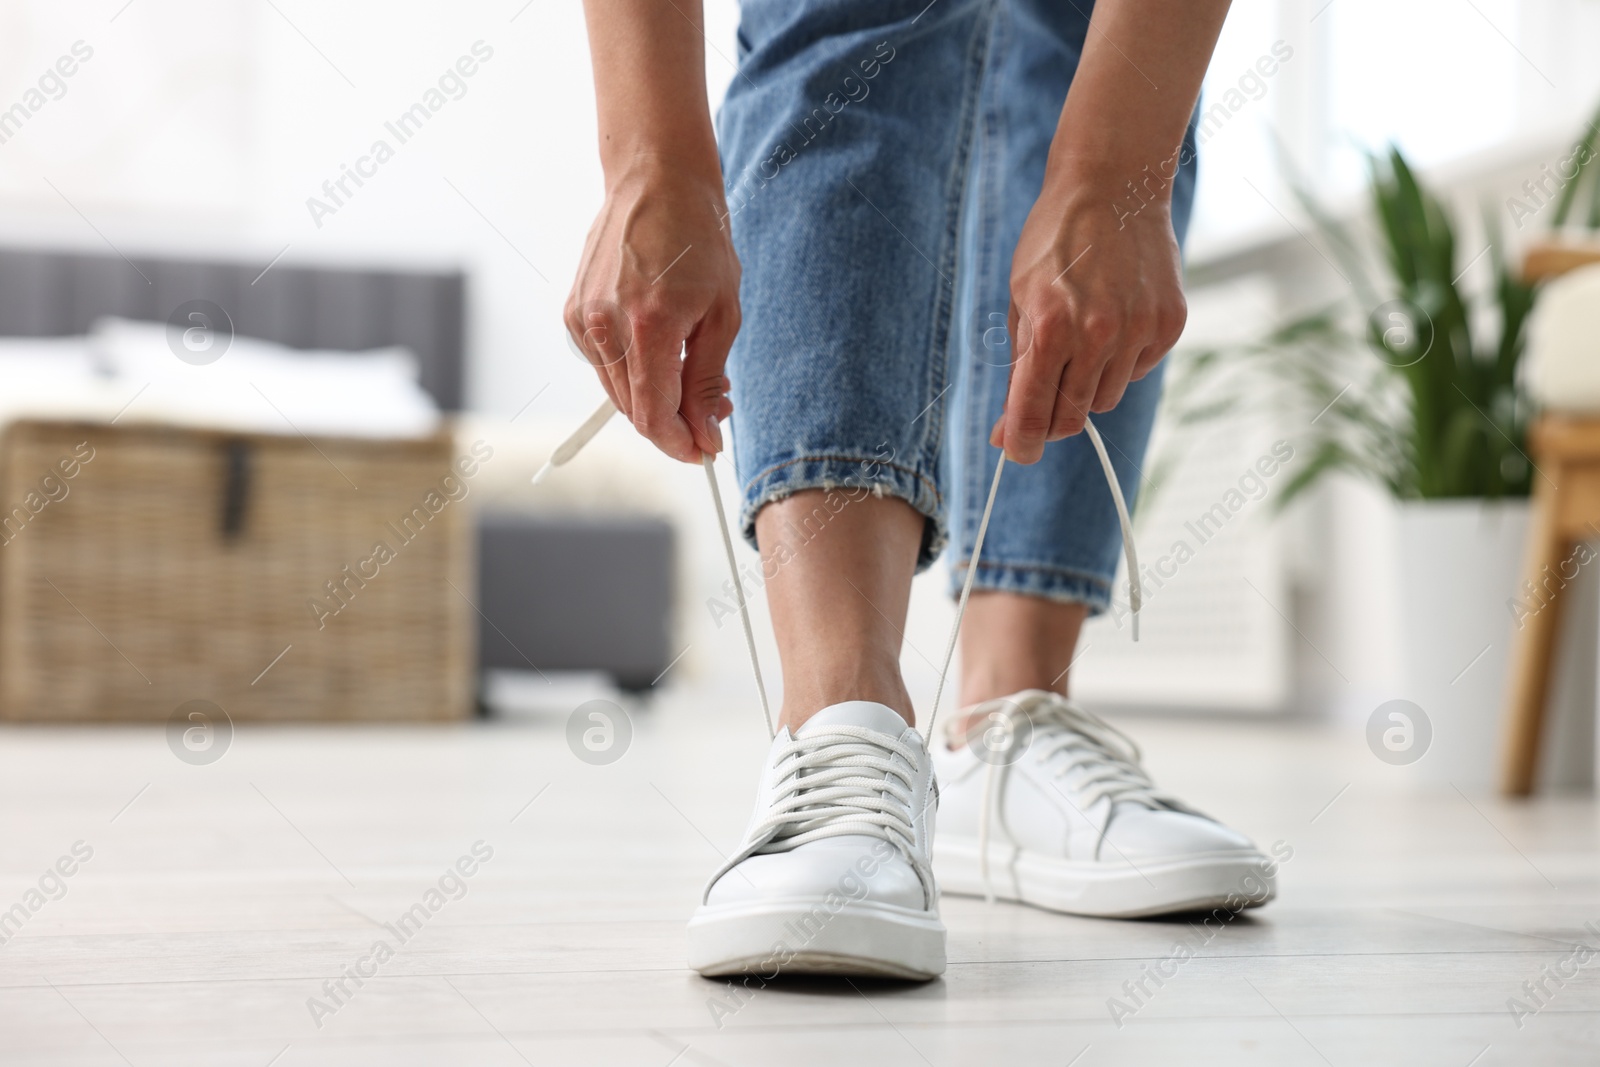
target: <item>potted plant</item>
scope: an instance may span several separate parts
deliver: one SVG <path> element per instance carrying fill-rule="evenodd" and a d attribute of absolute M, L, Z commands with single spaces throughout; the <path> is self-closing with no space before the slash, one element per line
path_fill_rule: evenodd
<path fill-rule="evenodd" d="M 1495 745 L 1513 617 L 1507 605 L 1516 590 L 1530 479 L 1537 476 L 1523 445 L 1531 408 L 1519 385 L 1518 368 L 1535 291 L 1506 260 L 1496 218 L 1486 217 L 1486 249 L 1458 247 L 1456 225 L 1447 207 L 1417 177 L 1398 148 L 1368 158 L 1376 238 L 1359 239 L 1307 193 L 1298 193 L 1333 263 L 1350 287 L 1343 299 L 1285 322 L 1255 343 L 1201 351 L 1174 367 L 1167 416 L 1180 428 L 1239 416 L 1249 408 L 1272 410 L 1300 457 L 1273 502 L 1279 511 L 1337 472 L 1376 483 L 1398 502 L 1403 685 L 1394 696 L 1417 704 L 1430 722 L 1432 745 L 1419 767 L 1429 778 L 1486 787 L 1493 779 Z M 1485 290 L 1469 291 L 1465 276 L 1484 258 L 1492 280 Z"/>

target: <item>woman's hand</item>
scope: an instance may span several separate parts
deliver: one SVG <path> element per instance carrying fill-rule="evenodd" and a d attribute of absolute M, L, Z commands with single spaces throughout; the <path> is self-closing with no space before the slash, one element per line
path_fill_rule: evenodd
<path fill-rule="evenodd" d="M 1172 181 L 1206 67 L 1228 8 L 1228 0 L 1100 0 L 1094 5 L 1088 37 L 1051 146 L 1043 189 L 1026 222 L 1014 256 L 1009 322 L 1015 353 L 1005 411 L 990 440 L 1018 463 L 1037 462 L 1046 442 L 1081 432 L 1089 413 L 1109 410 L 1118 403 L 1129 383 L 1148 373 L 1177 341 L 1186 320 L 1178 249 L 1171 221 Z"/>
<path fill-rule="evenodd" d="M 634 0 L 583 0 L 594 69 L 601 165 L 606 179 L 606 199 L 590 233 L 564 316 L 570 337 L 596 368 L 609 397 L 641 433 L 672 458 L 693 463 L 723 447 L 717 422 L 732 412 L 722 368 L 740 324 L 738 300 L 740 268 L 731 244 L 722 178 L 705 88 L 703 4 L 698 0 L 644 4 Z"/>
<path fill-rule="evenodd" d="M 1089 180 L 1057 194 L 1047 187 L 1026 221 L 1013 261 L 1009 323 L 1016 354 L 1004 414 L 992 431 L 991 441 L 1016 462 L 1033 463 L 1041 457 L 1045 443 L 1079 433 L 1090 413 L 1108 411 L 1118 404 L 1129 383 L 1145 376 L 1176 343 L 1186 319 L 1178 250 L 1165 198 L 1158 198 L 1136 212 L 1129 209 L 1126 187 L 1118 197 L 1113 181 Z"/>
<path fill-rule="evenodd" d="M 579 270 L 563 313 L 568 331 L 581 352 L 593 363 L 610 398 L 644 436 L 670 457 L 690 463 L 723 448 L 718 423 L 732 411 L 722 370 L 740 323 L 738 296 L 740 268 L 730 240 L 721 185 L 689 176 L 665 161 L 647 159 L 626 168 L 608 187 L 605 203 L 590 232 Z"/>

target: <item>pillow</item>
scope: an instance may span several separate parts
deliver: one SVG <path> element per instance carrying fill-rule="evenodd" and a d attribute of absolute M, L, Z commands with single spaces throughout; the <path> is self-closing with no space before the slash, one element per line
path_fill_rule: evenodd
<path fill-rule="evenodd" d="M 87 338 L 78 336 L 60 338 L 0 337 L 0 423 L 25 417 L 110 419 L 128 399 L 107 377 L 97 374 Z"/>
<path fill-rule="evenodd" d="M 1542 406 L 1559 411 L 1600 413 L 1600 264 L 1576 269 L 1548 282 L 1541 292 L 1530 324 L 1529 343 L 1525 361 L 1526 384 L 1532 397 Z"/>
<path fill-rule="evenodd" d="M 80 336 L 58 337 L 7 337 L 0 337 L 0 373 L 5 373 L 8 384 L 33 378 L 60 377 L 64 376 L 81 378 L 92 373 L 93 366 L 86 337 Z"/>
<path fill-rule="evenodd" d="M 235 336 L 217 359 L 199 365 L 179 357 L 172 344 L 184 345 L 182 336 L 170 339 L 166 324 L 107 318 L 96 322 L 89 340 L 96 363 L 123 384 L 144 390 L 129 409 L 129 417 L 251 432 L 364 437 L 428 436 L 439 427 L 439 412 L 432 398 L 417 384 L 417 362 L 408 349 L 398 346 L 359 352 L 297 350 L 267 341 Z"/>

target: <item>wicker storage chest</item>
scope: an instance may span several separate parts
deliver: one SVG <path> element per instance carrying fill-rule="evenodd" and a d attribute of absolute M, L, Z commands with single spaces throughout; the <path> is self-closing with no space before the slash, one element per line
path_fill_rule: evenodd
<path fill-rule="evenodd" d="M 165 720 L 189 700 L 213 701 L 235 720 L 433 720 L 465 717 L 474 705 L 473 541 L 464 498 L 483 455 L 457 454 L 451 437 L 389 441 L 234 434 L 180 428 L 20 421 L 8 426 L 0 445 L 0 718 L 11 720 Z"/>

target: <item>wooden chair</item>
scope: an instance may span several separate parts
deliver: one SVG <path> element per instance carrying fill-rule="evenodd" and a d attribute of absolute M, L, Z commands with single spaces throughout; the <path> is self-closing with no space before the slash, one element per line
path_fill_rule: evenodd
<path fill-rule="evenodd" d="M 1523 585 L 1518 593 L 1530 609 L 1515 634 L 1504 726 L 1501 785 L 1506 796 L 1526 796 L 1533 791 L 1540 751 L 1553 655 L 1561 624 L 1564 588 L 1574 576 L 1572 562 L 1562 569 L 1580 542 L 1600 539 L 1600 416 L 1545 414 L 1530 429 L 1528 442 L 1535 473 L 1525 554 L 1524 577 L 1536 593 L 1530 601 Z M 1590 263 L 1600 262 L 1600 247 L 1541 244 L 1529 250 L 1524 260 L 1524 277 L 1538 282 Z"/>

